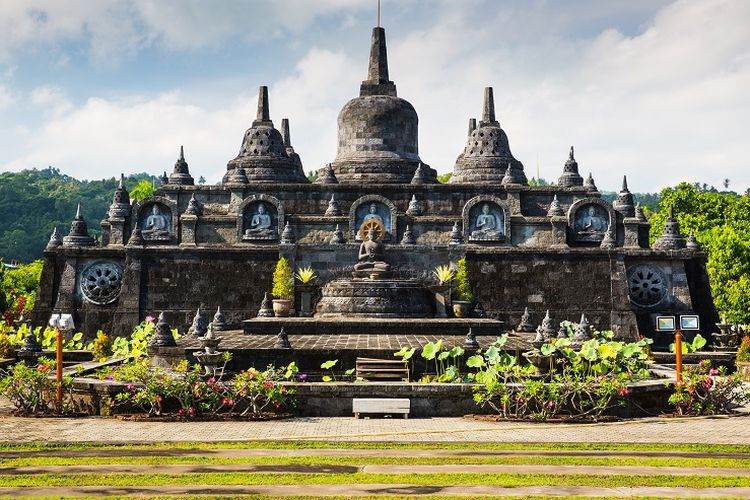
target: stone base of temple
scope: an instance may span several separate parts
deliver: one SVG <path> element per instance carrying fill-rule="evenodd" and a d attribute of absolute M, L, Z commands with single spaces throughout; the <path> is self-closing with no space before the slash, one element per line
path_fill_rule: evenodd
<path fill-rule="evenodd" d="M 430 291 L 418 280 L 372 279 L 353 278 L 335 280 L 328 283 L 323 287 L 321 299 L 317 306 L 316 317 L 341 319 L 347 317 L 370 319 L 371 318 L 429 318 L 434 316 L 434 299 Z M 368 275 L 372 272 L 379 276 L 384 273 L 373 270 L 371 271 L 361 271 L 356 274 Z"/>

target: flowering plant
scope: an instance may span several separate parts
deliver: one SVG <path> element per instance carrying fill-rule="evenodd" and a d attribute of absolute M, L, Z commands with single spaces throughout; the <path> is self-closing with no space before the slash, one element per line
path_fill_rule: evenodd
<path fill-rule="evenodd" d="M 728 375 L 725 367 L 713 368 L 709 360 L 704 360 L 694 367 L 684 367 L 682 373 L 682 380 L 675 385 L 675 392 L 669 397 L 669 403 L 675 406 L 676 412 L 680 415 L 708 415 L 720 413 L 730 413 L 733 407 L 750 401 L 750 393 L 742 387 L 742 382 L 737 374 Z"/>
<path fill-rule="evenodd" d="M 70 397 L 70 387 L 72 383 L 72 376 L 63 376 L 63 398 L 62 405 L 58 406 L 56 399 L 56 382 L 52 375 L 55 361 L 47 358 L 40 358 L 38 366 L 30 367 L 23 361 L 17 363 L 5 373 L 0 373 L 0 393 L 9 399 L 19 412 L 25 415 L 42 414 L 52 414 L 69 413 L 72 409 Z"/>

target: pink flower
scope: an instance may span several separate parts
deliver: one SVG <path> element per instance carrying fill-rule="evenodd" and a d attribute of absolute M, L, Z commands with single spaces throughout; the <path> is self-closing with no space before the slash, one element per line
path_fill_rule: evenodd
<path fill-rule="evenodd" d="M 720 372 L 715 368 L 711 368 L 709 371 L 709 375 L 716 375 Z"/>
<path fill-rule="evenodd" d="M 192 407 L 191 406 L 188 410 L 188 414 L 191 416 L 194 416 L 195 414 L 195 409 Z"/>
<path fill-rule="evenodd" d="M 147 315 L 144 320 L 148 323 L 154 323 L 155 319 L 155 317 L 150 315 Z"/>
<path fill-rule="evenodd" d="M 263 387 L 266 388 L 272 388 L 274 387 L 274 383 L 269 381 L 265 381 L 263 384 Z"/>
<path fill-rule="evenodd" d="M 547 404 L 547 408 L 552 409 L 554 406 L 554 402 L 550 401 Z"/>
<path fill-rule="evenodd" d="M 133 391 L 135 388 L 136 387 L 132 384 L 129 384 L 128 383 L 127 388 L 129 391 Z"/>
<path fill-rule="evenodd" d="M 623 396 L 631 393 L 631 390 L 630 390 L 626 388 L 621 388 L 617 390 L 617 391 L 619 395 Z"/>
<path fill-rule="evenodd" d="M 157 395 L 156 398 L 155 398 L 158 403 L 161 403 L 163 401 L 163 397 L 159 395 Z"/>
<path fill-rule="evenodd" d="M 207 384 L 212 385 L 216 383 L 216 379 L 213 377 L 212 377 L 207 380 Z"/>

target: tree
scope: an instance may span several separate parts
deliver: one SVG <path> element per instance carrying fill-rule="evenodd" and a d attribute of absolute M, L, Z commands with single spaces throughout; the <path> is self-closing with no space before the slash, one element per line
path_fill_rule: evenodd
<path fill-rule="evenodd" d="M 310 171 L 307 176 L 307 178 L 311 183 L 315 182 L 318 178 L 319 177 L 319 173 L 316 171 Z"/>
<path fill-rule="evenodd" d="M 452 176 L 452 172 L 448 172 L 448 173 L 437 175 L 437 179 L 439 183 L 445 184 L 449 182 Z"/>
<path fill-rule="evenodd" d="M 153 196 L 156 191 L 152 181 L 144 179 L 138 182 L 133 188 L 130 193 L 130 198 L 138 202 L 149 197 Z"/>
<path fill-rule="evenodd" d="M 662 191 L 659 211 L 653 215 L 650 238 L 652 242 L 661 234 L 669 207 L 672 206 L 682 233 L 686 234 L 692 230 L 701 247 L 708 253 L 707 270 L 715 304 L 719 312 L 726 315 L 728 321 L 743 323 L 750 323 L 750 243 L 750 198 L 731 192 L 720 193 L 713 190 L 705 190 L 702 185 L 682 183 L 674 188 L 666 188 Z"/>

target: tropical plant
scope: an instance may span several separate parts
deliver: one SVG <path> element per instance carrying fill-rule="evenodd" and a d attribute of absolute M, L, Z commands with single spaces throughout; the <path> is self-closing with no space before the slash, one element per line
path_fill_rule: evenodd
<path fill-rule="evenodd" d="M 42 269 L 42 260 L 20 265 L 12 269 L 8 268 L 0 261 L 0 320 L 4 319 L 8 326 L 23 315 L 30 312 L 34 307 Z"/>
<path fill-rule="evenodd" d="M 278 299 L 287 299 L 293 296 L 294 292 L 293 283 L 293 274 L 292 269 L 288 261 L 285 257 L 280 257 L 273 274 L 273 282 L 272 295 Z"/>
<path fill-rule="evenodd" d="M 697 333 L 692 342 L 688 342 L 683 340 L 681 343 L 681 350 L 682 354 L 687 354 L 696 352 L 703 348 L 706 345 L 707 341 L 704 337 Z M 675 343 L 669 344 L 669 352 L 675 352 Z"/>
<path fill-rule="evenodd" d="M 741 341 L 737 351 L 736 358 L 736 362 L 750 362 L 750 336 L 744 336 Z"/>
<path fill-rule="evenodd" d="M 135 327 L 129 338 L 123 337 L 116 338 L 112 343 L 112 355 L 116 357 L 132 357 L 137 358 L 145 356 L 147 353 L 148 344 L 155 331 L 155 318 L 151 316 L 147 316 L 140 324 Z M 175 341 L 181 337 L 174 327 L 171 331 Z"/>
<path fill-rule="evenodd" d="M 457 264 L 458 266 L 455 276 L 455 280 L 457 289 L 457 293 L 460 300 L 470 302 L 474 301 L 475 296 L 474 296 L 469 279 L 467 265 L 465 257 L 458 260 Z"/>
<path fill-rule="evenodd" d="M 450 282 L 454 278 L 455 274 L 455 270 L 449 265 L 441 265 L 436 267 L 433 271 L 434 276 L 437 278 L 439 284 L 443 285 Z"/>
<path fill-rule="evenodd" d="M 53 360 L 46 358 L 40 358 L 37 367 L 28 367 L 24 361 L 18 362 L 6 372 L 0 372 L 0 393 L 9 399 L 18 411 L 24 415 L 43 414 L 54 414 L 69 413 L 72 409 L 72 404 L 70 398 L 70 387 L 72 383 L 72 377 L 68 375 L 64 376 L 62 381 L 63 397 L 62 405 L 58 405 L 56 398 L 57 387 L 55 378 L 51 376 L 54 364 Z"/>
<path fill-rule="evenodd" d="M 738 374 L 727 375 L 726 367 L 712 368 L 710 360 L 703 360 L 696 366 L 687 366 L 683 368 L 681 380 L 675 384 L 675 392 L 669 397 L 669 403 L 675 406 L 675 411 L 681 415 L 708 415 L 720 413 L 729 413 L 734 407 L 742 405 L 750 401 L 750 393 L 745 389 Z"/>
<path fill-rule="evenodd" d="M 15 357 L 15 352 L 16 346 L 7 333 L 3 332 L 0 332 L 0 359 L 7 359 Z"/>
<path fill-rule="evenodd" d="M 435 342 L 429 342 L 423 346 L 421 353 L 421 357 L 428 361 L 433 361 L 435 368 L 435 375 L 426 375 L 420 380 L 423 382 L 454 382 L 460 380 L 461 376 L 460 367 L 460 360 L 464 353 L 464 349 L 459 346 L 455 346 L 450 349 L 445 349 L 443 338 Z"/>
<path fill-rule="evenodd" d="M 297 272 L 295 276 L 297 280 L 304 284 L 308 284 L 312 282 L 317 276 L 311 266 L 303 268 L 298 268 Z"/>
<path fill-rule="evenodd" d="M 401 349 L 393 354 L 396 357 L 400 357 L 405 364 L 407 371 L 407 380 L 410 380 L 410 375 L 412 371 L 412 359 L 416 351 L 416 348 L 402 347 Z"/>
<path fill-rule="evenodd" d="M 92 345 L 92 353 L 95 360 L 104 360 L 112 356 L 113 350 L 112 341 L 108 334 L 99 329 Z"/>
<path fill-rule="evenodd" d="M 336 381 L 335 373 L 333 369 L 338 362 L 338 358 L 334 360 L 328 360 L 321 364 L 320 368 L 326 370 L 330 370 L 330 376 L 328 375 L 323 376 L 322 379 L 325 382 Z"/>

